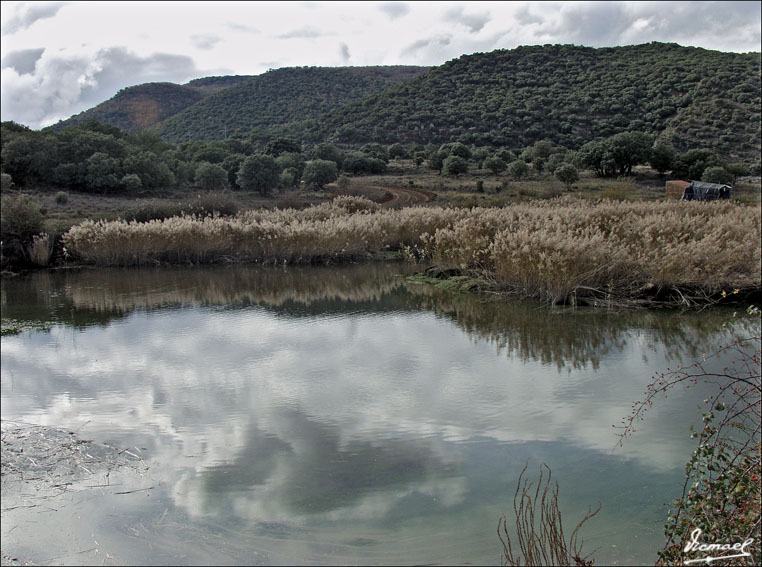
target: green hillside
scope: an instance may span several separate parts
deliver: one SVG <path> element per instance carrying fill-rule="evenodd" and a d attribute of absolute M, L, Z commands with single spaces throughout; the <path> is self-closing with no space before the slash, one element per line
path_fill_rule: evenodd
<path fill-rule="evenodd" d="M 224 76 L 222 77 L 208 77 L 191 81 L 185 85 L 180 85 L 166 82 L 160 83 L 146 83 L 122 89 L 111 99 L 49 127 L 54 130 L 60 130 L 67 127 L 82 124 L 92 119 L 102 123 L 117 127 L 128 132 L 137 132 L 153 125 L 200 101 L 207 96 L 246 80 L 249 76 Z"/>
<path fill-rule="evenodd" d="M 266 128 L 317 117 L 351 102 L 382 91 L 390 86 L 409 80 L 426 72 L 428 67 L 400 66 L 376 66 L 372 67 L 339 67 L 335 68 L 313 67 L 284 68 L 269 71 L 212 95 L 163 121 L 154 130 L 164 138 L 173 141 L 222 139 L 234 135 L 246 135 L 254 128 Z"/>
<path fill-rule="evenodd" d="M 320 117 L 267 132 L 254 132 L 264 140 L 275 135 L 298 137 L 309 143 L 325 140 L 348 146 L 370 142 L 391 143 L 395 142 L 440 143 L 459 141 L 469 144 L 522 148 L 544 138 L 573 149 L 593 139 L 632 129 L 658 135 L 681 150 L 697 147 L 710 148 L 729 158 L 758 157 L 760 149 L 760 53 L 737 54 L 659 43 L 641 45 L 599 49 L 565 45 L 534 46 L 461 56 L 419 77 Z"/>

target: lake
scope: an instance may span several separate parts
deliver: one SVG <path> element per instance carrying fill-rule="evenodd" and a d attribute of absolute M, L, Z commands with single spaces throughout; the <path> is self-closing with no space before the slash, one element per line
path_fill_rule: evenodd
<path fill-rule="evenodd" d="M 416 266 L 379 263 L 336 267 L 284 268 L 247 266 L 41 272 L 2 281 L 2 417 L 5 423 L 39 424 L 75 431 L 79 438 L 127 450 L 146 466 L 105 475 L 89 470 L 42 505 L 24 507 L 24 489 L 3 487 L 2 554 L 37 563 L 218 564 L 499 564 L 502 547 L 495 531 L 501 513 L 511 517 L 516 480 L 524 467 L 535 482 L 544 463 L 552 470 L 566 529 L 569 533 L 591 505 L 602 510 L 583 527 L 584 551 L 595 551 L 596 564 L 654 564 L 670 502 L 681 494 L 684 466 L 694 447 L 689 428 L 700 421 L 699 404 L 708 390 L 677 391 L 656 403 L 633 437 L 617 448 L 617 428 L 655 373 L 691 363 L 741 332 L 726 308 L 697 312 L 550 308 L 531 303 L 499 300 L 490 295 L 456 294 L 405 279 Z"/>

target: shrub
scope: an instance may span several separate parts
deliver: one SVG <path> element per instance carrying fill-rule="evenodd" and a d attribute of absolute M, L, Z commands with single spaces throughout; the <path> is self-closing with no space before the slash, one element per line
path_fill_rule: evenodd
<path fill-rule="evenodd" d="M 729 184 L 733 183 L 734 178 L 733 174 L 727 171 L 724 167 L 715 166 L 705 168 L 701 177 L 701 181 L 720 184 Z"/>
<path fill-rule="evenodd" d="M 327 184 L 336 180 L 337 176 L 337 166 L 334 161 L 316 159 L 307 162 L 304 170 L 303 177 L 305 184 L 311 185 L 321 190 Z"/>
<path fill-rule="evenodd" d="M 68 203 L 69 197 L 68 193 L 64 191 L 60 191 L 56 193 L 55 198 L 55 202 L 60 205 L 64 205 Z"/>
<path fill-rule="evenodd" d="M 236 198 L 229 192 L 210 192 L 204 194 L 198 195 L 188 206 L 183 209 L 183 213 L 200 216 L 199 217 L 216 215 L 227 216 L 236 215 L 240 208 L 240 204 Z"/>
<path fill-rule="evenodd" d="M 121 181 L 122 186 L 125 191 L 129 193 L 135 193 L 142 188 L 142 181 L 140 177 L 136 174 L 132 173 L 124 176 Z"/>
<path fill-rule="evenodd" d="M 215 164 L 206 162 L 202 162 L 197 168 L 195 173 L 194 180 L 196 187 L 209 191 L 226 189 L 228 186 L 228 172 L 222 166 Z"/>
<path fill-rule="evenodd" d="M 41 204 L 26 194 L 20 194 L 14 197 L 2 195 L 2 206 L 0 210 L 0 240 L 7 241 L 14 239 L 30 242 L 33 236 L 42 232 L 44 219 Z"/>
<path fill-rule="evenodd" d="M 529 165 L 524 161 L 519 159 L 512 162 L 507 166 L 508 173 L 516 179 L 519 180 L 526 176 L 529 171 Z"/>
<path fill-rule="evenodd" d="M 337 182 L 337 186 L 342 190 L 346 190 L 350 185 L 350 181 L 348 177 L 343 174 L 338 178 Z"/>
<path fill-rule="evenodd" d="M 569 164 L 562 164 L 555 169 L 555 176 L 562 182 L 566 185 L 567 191 L 571 190 L 571 185 L 579 180 L 579 175 L 577 169 L 573 165 Z"/>
<path fill-rule="evenodd" d="M 242 163 L 238 172 L 237 181 L 238 185 L 244 190 L 250 191 L 251 190 L 256 191 L 265 196 L 269 195 L 271 191 L 277 184 L 279 180 L 280 171 L 275 160 L 272 156 L 260 154 L 256 154 L 246 158 Z"/>
<path fill-rule="evenodd" d="M 508 166 L 505 161 L 497 157 L 490 157 L 485 159 L 483 164 L 485 168 L 489 169 L 491 171 L 496 175 L 506 170 Z"/>
<path fill-rule="evenodd" d="M 40 203 L 23 193 L 16 196 L 2 195 L 0 205 L 0 238 L 3 260 L 12 263 L 22 263 L 29 260 L 29 249 L 33 242 L 34 237 L 43 231 L 44 219 Z"/>
<path fill-rule="evenodd" d="M 0 176 L 0 191 L 4 192 L 8 191 L 12 189 L 14 185 L 11 175 L 7 173 L 2 173 Z"/>
<path fill-rule="evenodd" d="M 143 223 L 155 220 L 162 220 L 183 214 L 183 206 L 179 203 L 171 203 L 160 201 L 148 201 L 138 206 L 127 210 L 123 217 L 127 222 L 131 221 Z"/>
<path fill-rule="evenodd" d="M 455 155 L 451 155 L 444 160 L 443 165 L 444 172 L 448 175 L 454 175 L 456 178 L 459 174 L 468 172 L 468 163 L 465 158 Z"/>

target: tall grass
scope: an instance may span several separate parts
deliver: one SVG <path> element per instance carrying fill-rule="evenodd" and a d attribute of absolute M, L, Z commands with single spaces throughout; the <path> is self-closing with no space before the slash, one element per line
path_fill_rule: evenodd
<path fill-rule="evenodd" d="M 122 221 L 87 221 L 70 229 L 62 240 L 69 258 L 88 263 L 112 266 L 199 263 L 221 261 L 280 263 L 309 263 L 352 259 L 391 248 L 414 247 L 423 257 L 441 264 L 480 271 L 501 287 L 556 303 L 581 290 L 602 290 L 615 296 L 632 296 L 645 286 L 661 288 L 691 288 L 705 293 L 760 286 L 760 208 L 727 203 L 595 202 L 568 197 L 499 208 L 460 209 L 436 207 L 414 207 L 397 210 L 380 209 L 376 204 L 358 197 L 338 197 L 332 202 L 301 210 L 250 210 L 228 218 L 183 216 L 143 223 Z"/>

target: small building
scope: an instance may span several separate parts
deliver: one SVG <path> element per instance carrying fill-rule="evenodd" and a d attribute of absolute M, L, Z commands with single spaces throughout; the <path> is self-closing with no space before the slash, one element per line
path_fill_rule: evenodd
<path fill-rule="evenodd" d="M 690 185 L 691 181 L 677 180 L 670 180 L 666 182 L 666 194 L 668 198 L 681 199 L 685 191 L 685 188 Z"/>
<path fill-rule="evenodd" d="M 732 192 L 732 186 L 725 184 L 720 184 L 698 181 L 692 181 L 685 189 L 681 200 L 689 201 L 693 200 L 704 201 L 709 201 L 725 199 L 730 199 Z"/>

